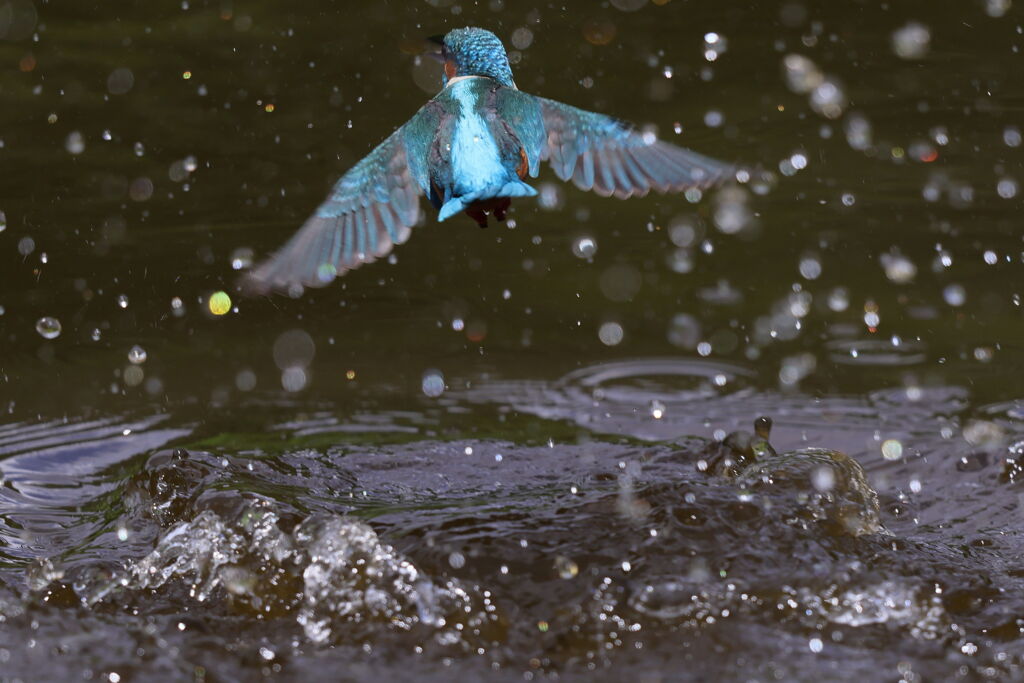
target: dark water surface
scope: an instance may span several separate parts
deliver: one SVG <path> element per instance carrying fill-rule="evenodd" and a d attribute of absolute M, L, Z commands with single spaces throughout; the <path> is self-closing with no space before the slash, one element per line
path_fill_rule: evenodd
<path fill-rule="evenodd" d="M 1024 545 L 1020 480 L 1024 475 L 1024 242 L 1021 227 L 1024 10 L 1009 0 L 957 2 L 566 2 L 59 2 L 0 0 L 0 680 L 519 679 L 965 680 L 1024 677 Z M 513 226 L 479 230 L 467 220 L 427 221 L 394 256 L 301 297 L 241 298 L 233 287 L 240 269 L 278 247 L 323 197 L 331 182 L 427 100 L 440 74 L 413 56 L 421 37 L 465 25 L 486 26 L 507 41 L 520 88 L 654 127 L 667 139 L 752 168 L 748 182 L 705 196 L 604 200 L 541 175 L 541 199 L 516 202 Z M 769 441 L 749 433 L 759 415 L 774 419 Z"/>

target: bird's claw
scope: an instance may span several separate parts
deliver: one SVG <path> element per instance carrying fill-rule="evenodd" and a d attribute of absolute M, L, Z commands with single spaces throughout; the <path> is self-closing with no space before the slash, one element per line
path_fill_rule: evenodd
<path fill-rule="evenodd" d="M 487 213 L 484 209 L 477 207 L 472 207 L 465 210 L 466 215 L 473 219 L 481 229 L 488 227 Z"/>
<path fill-rule="evenodd" d="M 500 222 L 504 221 L 511 203 L 511 199 L 507 197 L 500 197 L 475 203 L 465 210 L 466 215 L 473 219 L 479 227 L 484 228 L 488 227 L 488 215 L 492 215 Z"/>

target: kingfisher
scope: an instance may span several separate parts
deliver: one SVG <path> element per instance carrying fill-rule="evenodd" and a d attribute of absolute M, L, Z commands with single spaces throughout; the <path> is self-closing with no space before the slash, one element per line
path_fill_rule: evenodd
<path fill-rule="evenodd" d="M 525 180 L 538 177 L 541 162 L 548 162 L 557 177 L 603 196 L 645 196 L 651 189 L 664 193 L 707 188 L 728 178 L 734 171 L 730 165 L 665 142 L 618 119 L 526 93 L 517 89 L 504 45 L 496 35 L 479 27 L 456 28 L 437 40 L 444 69 L 441 91 L 336 182 L 328 197 L 283 248 L 248 273 L 242 285 L 259 293 L 278 289 L 298 296 L 305 287 L 322 287 L 352 269 L 390 254 L 395 245 L 403 244 L 422 217 L 420 198 L 424 194 L 437 212 L 439 223 L 463 212 L 483 228 L 490 217 L 503 222 L 513 198 L 537 196 L 537 191 Z"/>

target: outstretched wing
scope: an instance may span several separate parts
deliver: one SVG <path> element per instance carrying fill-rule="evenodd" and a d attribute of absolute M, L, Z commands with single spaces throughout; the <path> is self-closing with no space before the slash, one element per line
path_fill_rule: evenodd
<path fill-rule="evenodd" d="M 642 133 L 628 124 L 604 115 L 586 111 L 548 99 L 538 98 L 546 137 L 540 148 L 540 159 L 549 161 L 556 174 L 563 180 L 571 180 L 581 189 L 594 191 L 603 196 L 615 195 L 620 198 L 646 195 L 652 188 L 662 193 L 683 191 L 693 188 L 706 188 L 731 176 L 735 169 L 730 165 L 656 139 L 653 134 Z"/>
<path fill-rule="evenodd" d="M 424 191 L 419 172 L 425 157 L 415 158 L 421 150 L 409 147 L 405 133 L 409 127 L 421 124 L 424 113 L 422 109 L 414 119 L 396 131 L 339 179 L 328 197 L 283 248 L 248 274 L 242 284 L 251 291 L 264 292 L 273 289 L 287 290 L 297 285 L 317 287 L 327 284 L 343 273 L 388 254 L 395 245 L 403 243 L 420 217 L 419 196 Z"/>

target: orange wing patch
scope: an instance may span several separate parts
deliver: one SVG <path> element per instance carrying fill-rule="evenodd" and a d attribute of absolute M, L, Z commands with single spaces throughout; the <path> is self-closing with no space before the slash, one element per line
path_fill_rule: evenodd
<path fill-rule="evenodd" d="M 529 167 L 529 160 L 525 148 L 521 148 L 520 151 L 521 161 L 517 169 L 517 173 L 520 179 L 525 179 L 528 173 Z"/>

